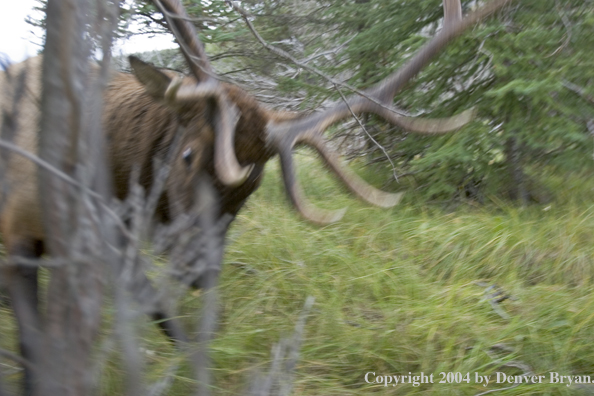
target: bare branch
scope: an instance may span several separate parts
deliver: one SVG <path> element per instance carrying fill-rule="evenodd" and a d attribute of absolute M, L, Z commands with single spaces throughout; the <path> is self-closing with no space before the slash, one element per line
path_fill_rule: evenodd
<path fill-rule="evenodd" d="M 592 104 L 594 104 L 594 96 L 587 93 L 585 89 L 569 81 L 564 80 L 563 83 L 562 81 L 564 87 L 577 94 Z"/>
<path fill-rule="evenodd" d="M 279 343 L 273 346 L 271 353 L 272 357 L 271 368 L 265 377 L 257 376 L 251 383 L 250 396 L 290 396 L 293 385 L 294 371 L 299 358 L 299 352 L 307 319 L 315 301 L 314 297 L 308 296 L 298 319 L 295 325 L 294 333 L 290 339 L 281 339 Z"/>
<path fill-rule="evenodd" d="M 389 162 L 391 166 L 393 175 L 394 176 L 394 180 L 398 181 L 398 177 L 397 175 L 395 166 L 390 156 L 387 152 L 385 148 L 375 140 L 367 130 L 363 124 L 360 119 L 352 110 L 346 98 L 338 86 L 336 88 L 340 95 L 343 101 L 347 106 L 352 116 L 356 121 L 367 136 L 383 153 L 385 157 Z"/>

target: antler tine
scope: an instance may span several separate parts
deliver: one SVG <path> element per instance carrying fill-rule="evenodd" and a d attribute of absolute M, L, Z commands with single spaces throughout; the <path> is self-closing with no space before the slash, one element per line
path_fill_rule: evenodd
<path fill-rule="evenodd" d="M 217 100 L 220 111 L 216 114 L 214 122 L 215 128 L 215 144 L 214 163 L 217 174 L 222 183 L 228 186 L 236 186 L 242 184 L 248 177 L 254 168 L 254 164 L 244 167 L 240 165 L 235 155 L 234 144 L 235 127 L 239 118 L 239 112 L 236 107 L 229 102 L 224 96 L 219 96 Z"/>
<path fill-rule="evenodd" d="M 193 85 L 180 85 L 179 81 L 173 81 L 166 95 L 176 102 L 191 101 L 202 98 L 213 98 L 217 104 L 214 117 L 215 141 L 215 170 L 218 178 L 224 185 L 235 186 L 243 183 L 252 171 L 253 165 L 242 168 L 237 159 L 234 149 L 234 136 L 237 119 L 237 111 L 227 98 L 212 69 L 203 45 L 198 38 L 194 27 L 188 20 L 187 13 L 179 0 L 153 0 L 166 19 L 171 30 L 177 40 L 189 66 L 199 84 Z"/>
<path fill-rule="evenodd" d="M 239 185 L 245 181 L 253 169 L 253 164 L 243 168 L 238 162 L 233 150 L 235 129 L 239 117 L 239 113 L 237 109 L 227 98 L 221 85 L 214 78 L 198 84 L 182 85 L 182 79 L 173 79 L 165 94 L 166 100 L 177 103 L 192 102 L 198 99 L 213 99 L 217 105 L 213 125 L 215 132 L 215 152 L 214 159 L 216 172 L 219 179 L 224 185 L 231 186 Z"/>
<path fill-rule="evenodd" d="M 321 209 L 309 204 L 305 197 L 297 180 L 292 155 L 292 149 L 280 151 L 279 154 L 282 171 L 283 179 L 287 193 L 291 201 L 299 213 L 306 219 L 316 224 L 325 225 L 339 221 L 344 215 L 346 208 L 339 209 L 334 211 Z"/>
<path fill-rule="evenodd" d="M 375 206 L 386 208 L 392 207 L 398 204 L 403 194 L 401 193 L 388 193 L 378 189 L 370 185 L 358 176 L 347 167 L 342 165 L 338 156 L 328 149 L 320 138 L 314 137 L 302 142 L 316 149 L 326 164 L 336 174 L 338 178 L 342 180 L 352 193 L 356 195 L 361 199 Z"/>
<path fill-rule="evenodd" d="M 467 29 L 486 17 L 512 1 L 513 0 L 494 0 L 463 18 L 457 19 L 454 12 L 447 16 L 447 19 L 443 29 L 431 40 L 406 64 L 402 68 L 385 79 L 369 92 L 370 96 L 377 98 L 383 103 L 391 103 L 396 93 L 400 91 L 404 86 L 411 79 L 421 70 L 452 41 L 460 35 Z M 453 7 L 448 0 L 445 0 L 446 10 L 448 14 Z"/>
<path fill-rule="evenodd" d="M 177 39 L 183 54 L 192 72 L 199 82 L 208 80 L 213 74 L 212 69 L 203 45 L 197 36 L 194 26 L 189 22 L 189 18 L 181 2 L 168 0 L 153 0 L 155 4 L 163 14 L 172 32 Z"/>
<path fill-rule="evenodd" d="M 309 137 L 302 142 L 315 148 L 320 154 L 326 163 L 351 191 L 363 200 L 373 205 L 386 208 L 395 206 L 401 199 L 403 193 L 387 193 L 373 187 L 360 178 L 348 168 L 341 165 L 337 156 L 327 149 L 322 141 L 319 137 Z M 291 201 L 300 214 L 309 221 L 322 225 L 329 224 L 340 220 L 344 215 L 346 208 L 333 211 L 320 209 L 310 204 L 306 199 L 297 181 L 292 156 L 292 149 L 279 151 L 283 177 L 285 188 Z"/>
<path fill-rule="evenodd" d="M 474 117 L 476 113 L 476 109 L 472 108 L 452 117 L 428 119 L 419 117 L 406 117 L 400 116 L 389 109 L 378 106 L 376 113 L 387 121 L 406 130 L 420 134 L 441 134 L 454 131 L 459 129 L 470 122 Z"/>
<path fill-rule="evenodd" d="M 413 120 L 396 114 L 392 109 L 391 104 L 395 95 L 421 70 L 452 41 L 470 27 L 513 0 L 494 0 L 472 13 L 461 19 L 461 0 L 443 0 L 444 16 L 444 28 L 413 56 L 403 67 L 386 78 L 369 90 L 364 91 L 365 96 L 355 95 L 322 112 L 298 119 L 279 123 L 270 122 L 267 127 L 267 143 L 280 153 L 283 166 L 283 177 L 296 178 L 291 168 L 290 152 L 295 145 L 300 142 L 308 143 L 317 149 L 332 169 L 355 194 L 370 202 L 374 200 L 370 187 L 359 180 L 348 176 L 318 140 L 322 133 L 331 125 L 353 114 L 366 112 L 376 114 L 395 124 L 410 127 L 414 130 L 427 133 L 439 133 L 459 128 L 473 118 L 473 109 L 448 119 L 436 120 Z M 287 191 L 291 199 L 297 208 L 304 216 L 309 217 L 298 206 L 298 199 L 304 200 L 292 190 L 297 185 L 295 180 L 285 180 Z"/>

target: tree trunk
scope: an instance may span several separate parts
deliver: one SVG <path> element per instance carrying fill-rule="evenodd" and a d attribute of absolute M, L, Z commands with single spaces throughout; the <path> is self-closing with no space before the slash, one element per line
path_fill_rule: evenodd
<path fill-rule="evenodd" d="M 45 317 L 42 323 L 42 342 L 40 347 L 35 395 L 47 396 L 60 395 L 69 396 L 88 395 L 92 393 L 91 353 L 101 320 L 105 255 L 108 240 L 115 235 L 102 219 L 104 212 L 100 204 L 82 189 L 71 185 L 51 171 L 40 169 L 39 174 L 40 201 L 46 238 L 44 247 L 47 254 L 62 264 L 52 270 L 48 287 Z M 44 50 L 42 79 L 41 124 L 39 142 L 39 157 L 87 188 L 97 191 L 109 202 L 108 178 L 101 124 L 103 82 L 107 72 L 105 67 L 99 75 L 90 72 L 91 37 L 101 37 L 104 60 L 109 58 L 111 39 L 117 2 L 81 0 L 49 0 L 47 4 L 47 32 Z"/>

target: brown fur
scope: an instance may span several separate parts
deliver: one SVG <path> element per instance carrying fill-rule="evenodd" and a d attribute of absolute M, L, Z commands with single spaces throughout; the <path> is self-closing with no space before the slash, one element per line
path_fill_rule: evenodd
<path fill-rule="evenodd" d="M 222 225 L 227 226 L 240 209 L 247 198 L 260 184 L 264 165 L 273 153 L 265 146 L 265 132 L 268 121 L 291 118 L 288 114 L 270 112 L 264 109 L 249 95 L 234 85 L 222 85 L 227 97 L 239 111 L 240 116 L 235 131 L 235 150 L 237 159 L 242 166 L 254 165 L 246 181 L 237 187 L 228 187 L 218 181 L 213 167 L 214 136 L 211 119 L 210 101 L 203 99 L 187 103 L 166 106 L 158 96 L 163 94 L 171 77 L 141 62 L 135 66 L 135 72 L 144 82 L 144 86 L 131 74 L 113 73 L 104 94 L 103 128 L 107 138 L 107 147 L 113 178 L 113 190 L 118 198 L 123 199 L 127 196 L 132 168 L 140 166 L 140 183 L 148 191 L 153 183 L 153 159 L 159 157 L 164 159 L 173 154 L 172 168 L 155 214 L 156 222 L 169 222 L 174 215 L 191 209 L 200 175 L 205 171 L 213 182 L 219 203 L 219 211 L 213 220 L 226 215 Z M 10 256 L 37 258 L 44 253 L 44 235 L 38 191 L 38 169 L 36 164 L 18 154 L 5 151 L 9 156 L 4 175 L 8 184 L 8 193 L 0 210 L 0 231 L 4 245 Z M 7 73 L 0 73 L 0 125 L 4 124 L 6 111 L 17 110 L 14 143 L 33 154 L 38 152 L 39 102 L 41 95 L 41 57 L 36 57 L 11 67 L 8 72 L 13 78 L 9 79 Z M 0 268 L 0 281 L 8 290 L 19 329 L 19 341 L 21 354 L 26 361 L 35 361 L 39 328 L 37 268 L 17 265 Z M 155 303 L 146 311 L 172 340 L 183 342 L 188 341 L 178 321 L 164 304 Z M 193 286 L 210 287 L 219 268 L 210 268 L 197 279 L 188 280 Z M 22 70 L 27 70 L 25 94 L 18 103 L 14 103 L 15 80 Z M 36 380 L 33 372 L 25 367 L 23 384 L 25 394 L 31 394 Z M 177 131 L 183 131 L 177 153 L 167 153 Z M 222 255 L 222 243 L 211 256 L 219 266 Z M 192 152 L 191 161 L 184 159 L 182 154 L 189 148 Z M 187 78 L 182 84 L 195 84 L 193 79 Z M 220 236 L 224 236 L 227 228 L 220 227 Z M 148 279 L 142 277 L 141 282 L 149 283 Z"/>
<path fill-rule="evenodd" d="M 195 189 L 197 173 L 201 170 L 206 170 L 214 181 L 221 200 L 221 213 L 236 214 L 247 198 L 260 184 L 264 165 L 272 154 L 265 146 L 265 127 L 270 119 L 278 120 L 290 118 L 288 113 L 273 113 L 261 107 L 256 100 L 236 86 L 223 84 L 229 99 L 241 111 L 235 134 L 235 151 L 240 165 L 255 164 L 254 169 L 246 182 L 237 187 L 228 187 L 217 182 L 213 166 L 213 147 L 214 135 L 209 120 L 208 103 L 205 99 L 174 108 L 168 107 L 160 100 L 149 95 L 142 84 L 132 74 L 113 73 L 104 95 L 105 103 L 103 117 L 103 126 L 106 134 L 110 162 L 112 167 L 114 192 L 119 199 L 126 198 L 132 168 L 139 165 L 141 170 L 140 183 L 147 190 L 153 183 L 153 157 L 164 156 L 180 123 L 186 128 L 178 153 L 174 154 L 171 174 L 156 214 L 157 221 L 169 221 L 174 213 L 189 209 Z M 30 161 L 12 153 L 7 173 L 11 192 L 0 214 L 0 228 L 5 246 L 10 253 L 20 241 L 44 241 L 40 217 L 40 207 L 37 196 L 37 167 Z M 15 143 L 33 153 L 37 153 L 37 136 L 39 111 L 41 56 L 10 67 L 9 72 L 15 75 L 26 66 L 29 71 L 27 78 L 27 95 L 20 107 L 19 123 Z M 6 87 L 6 75 L 0 73 L 0 86 L 4 108 L 11 103 L 11 90 Z M 182 158 L 182 152 L 188 148 L 192 148 L 192 162 L 189 166 Z M 184 83 L 193 83 L 192 79 L 188 77 Z"/>

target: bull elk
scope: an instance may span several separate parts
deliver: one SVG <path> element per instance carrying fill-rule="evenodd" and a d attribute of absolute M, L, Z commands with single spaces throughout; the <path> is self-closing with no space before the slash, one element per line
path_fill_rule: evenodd
<path fill-rule="evenodd" d="M 266 161 L 279 154 L 285 189 L 292 204 L 303 217 L 315 223 L 326 224 L 339 220 L 345 210 L 332 211 L 322 210 L 309 204 L 301 191 L 295 175 L 292 153 L 295 145 L 306 145 L 314 148 L 333 172 L 356 196 L 374 205 L 389 208 L 398 202 L 400 195 L 383 192 L 370 186 L 341 164 L 336 154 L 325 144 L 322 135 L 329 126 L 353 114 L 374 113 L 392 123 L 419 133 L 442 133 L 455 130 L 470 120 L 470 111 L 448 119 L 436 120 L 413 119 L 397 115 L 392 106 L 395 94 L 458 35 L 512 0 L 493 0 L 462 19 L 460 0 L 444 0 L 444 25 L 440 32 L 401 68 L 372 88 L 356 94 L 323 111 L 306 116 L 272 111 L 264 108 L 250 95 L 238 87 L 219 82 L 180 2 L 176 0 L 155 0 L 166 18 L 170 28 L 177 38 L 193 76 L 182 77 L 163 71 L 130 56 L 133 74 L 113 73 L 104 94 L 103 128 L 106 134 L 115 195 L 122 200 L 128 195 L 130 177 L 133 167 L 140 166 L 140 183 L 147 191 L 153 184 L 152 158 L 168 151 L 178 130 L 184 131 L 172 161 L 170 174 L 155 214 L 155 221 L 165 223 L 192 208 L 198 173 L 206 172 L 212 181 L 219 203 L 218 217 L 236 215 L 246 200 L 259 186 Z M 40 257 L 44 251 L 44 233 L 41 220 L 35 164 L 25 158 L 12 154 L 6 174 L 12 189 L 0 213 L 0 229 L 8 255 L 15 256 Z M 41 64 L 39 58 L 34 58 L 13 67 L 13 71 L 28 64 L 33 72 L 27 76 L 27 97 L 21 105 L 30 107 L 20 113 L 28 115 L 18 123 L 15 144 L 31 152 L 37 152 L 37 135 L 39 116 L 37 104 L 41 89 L 39 79 Z M 3 277 L 8 280 L 12 300 L 35 306 L 37 298 L 37 269 L 16 264 L 4 270 Z M 31 356 L 26 339 L 21 338 L 21 351 L 26 360 Z M 14 309 L 20 326 L 23 322 L 18 310 Z M 164 317 L 163 312 L 153 312 L 155 317 Z"/>

